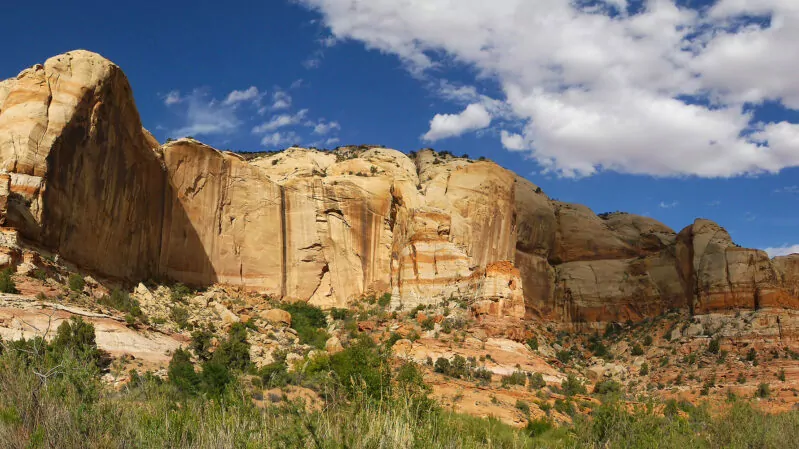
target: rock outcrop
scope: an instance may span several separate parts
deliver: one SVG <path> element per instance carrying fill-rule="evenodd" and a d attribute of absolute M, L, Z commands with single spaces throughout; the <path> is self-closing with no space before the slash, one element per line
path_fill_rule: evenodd
<path fill-rule="evenodd" d="M 288 301 L 307 301 L 325 307 L 341 306 L 366 295 L 392 294 L 392 307 L 410 307 L 455 299 L 467 303 L 478 316 L 522 318 L 531 316 L 578 323 L 638 320 L 678 307 L 703 312 L 733 308 L 799 307 L 799 262 L 789 257 L 771 261 L 763 251 L 738 248 L 720 226 L 701 219 L 678 234 L 654 219 L 622 213 L 597 215 L 585 206 L 553 201 L 537 186 L 490 161 L 476 161 L 426 149 L 410 155 L 376 146 L 344 147 L 331 151 L 297 148 L 255 157 L 220 151 L 189 138 L 160 145 L 142 127 L 126 77 L 117 66 L 92 52 L 74 51 L 22 72 L 16 79 L 0 82 L 0 223 L 35 245 L 42 246 L 85 268 L 132 281 L 161 276 L 197 286 L 218 283 L 238 286 Z"/>

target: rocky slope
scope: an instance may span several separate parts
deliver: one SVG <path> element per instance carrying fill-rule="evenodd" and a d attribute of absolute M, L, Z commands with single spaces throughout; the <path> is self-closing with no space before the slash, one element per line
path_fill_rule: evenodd
<path fill-rule="evenodd" d="M 598 216 L 587 207 L 550 200 L 538 187 L 491 162 L 471 160 L 429 150 L 410 155 L 377 147 L 345 147 L 331 151 L 297 148 L 249 159 L 186 138 L 160 146 L 142 126 L 127 79 L 117 66 L 98 55 L 82 50 L 55 57 L 0 84 L 0 203 L 4 225 L 18 232 L 27 243 L 48 249 L 89 270 L 132 281 L 161 276 L 194 285 L 225 284 L 243 287 L 280 299 L 306 301 L 326 307 L 344 305 L 368 294 L 392 293 L 392 306 L 412 307 L 458 297 L 467 301 L 476 314 L 520 319 L 535 316 L 572 323 L 641 320 L 677 307 L 700 313 L 734 308 L 793 307 L 799 304 L 799 263 L 790 257 L 771 261 L 763 251 L 738 248 L 722 227 L 702 219 L 678 233 L 650 218 L 620 213 Z M 20 256 L 8 249 L 8 259 Z"/>

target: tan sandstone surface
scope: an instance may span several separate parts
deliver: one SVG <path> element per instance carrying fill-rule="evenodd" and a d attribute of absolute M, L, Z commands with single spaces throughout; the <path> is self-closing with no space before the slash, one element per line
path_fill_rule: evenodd
<path fill-rule="evenodd" d="M 128 281 L 167 278 L 198 286 L 216 283 L 243 287 L 281 300 L 310 302 L 324 307 L 343 306 L 366 295 L 392 294 L 392 307 L 412 307 L 453 298 L 464 299 L 478 315 L 521 319 L 535 316 L 571 323 L 638 321 L 676 307 L 702 312 L 735 308 L 796 307 L 799 265 L 788 259 L 770 260 L 763 251 L 738 248 L 719 225 L 700 219 L 678 234 L 654 219 L 621 213 L 598 215 L 585 206 L 551 200 L 538 186 L 489 161 L 477 161 L 427 149 L 411 154 L 374 146 L 342 147 L 332 151 L 296 148 L 252 158 L 217 150 L 188 137 L 161 145 L 142 127 L 130 86 L 120 68 L 98 54 L 76 50 L 50 59 L 0 84 L 0 221 L 29 241 L 86 269 Z"/>

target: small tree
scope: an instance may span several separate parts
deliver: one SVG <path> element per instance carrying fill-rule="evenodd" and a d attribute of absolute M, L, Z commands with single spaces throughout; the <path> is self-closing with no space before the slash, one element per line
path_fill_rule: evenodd
<path fill-rule="evenodd" d="M 68 279 L 68 283 L 69 289 L 73 291 L 78 293 L 82 292 L 85 286 L 85 281 L 83 277 L 78 274 L 71 274 Z"/>
<path fill-rule="evenodd" d="M 4 293 L 13 294 L 18 294 L 19 292 L 16 287 L 15 283 L 12 277 L 12 273 L 13 273 L 11 268 L 6 268 L 0 272 L 0 292 Z"/>
<path fill-rule="evenodd" d="M 200 382 L 200 379 L 195 371 L 188 352 L 180 347 L 173 355 L 168 367 L 168 373 L 169 381 L 177 387 L 181 391 L 185 393 L 192 394 L 197 393 Z"/>

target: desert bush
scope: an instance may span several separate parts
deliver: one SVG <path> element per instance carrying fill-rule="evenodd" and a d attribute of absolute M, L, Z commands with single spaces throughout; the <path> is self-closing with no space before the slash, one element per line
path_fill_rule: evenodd
<path fill-rule="evenodd" d="M 71 291 L 79 293 L 82 292 L 85 286 L 85 281 L 81 275 L 74 273 L 69 276 L 68 281 L 68 286 Z"/>
<path fill-rule="evenodd" d="M 15 282 L 12 277 L 13 271 L 9 268 L 0 271 L 0 292 L 4 293 L 13 294 L 19 294 Z"/>

